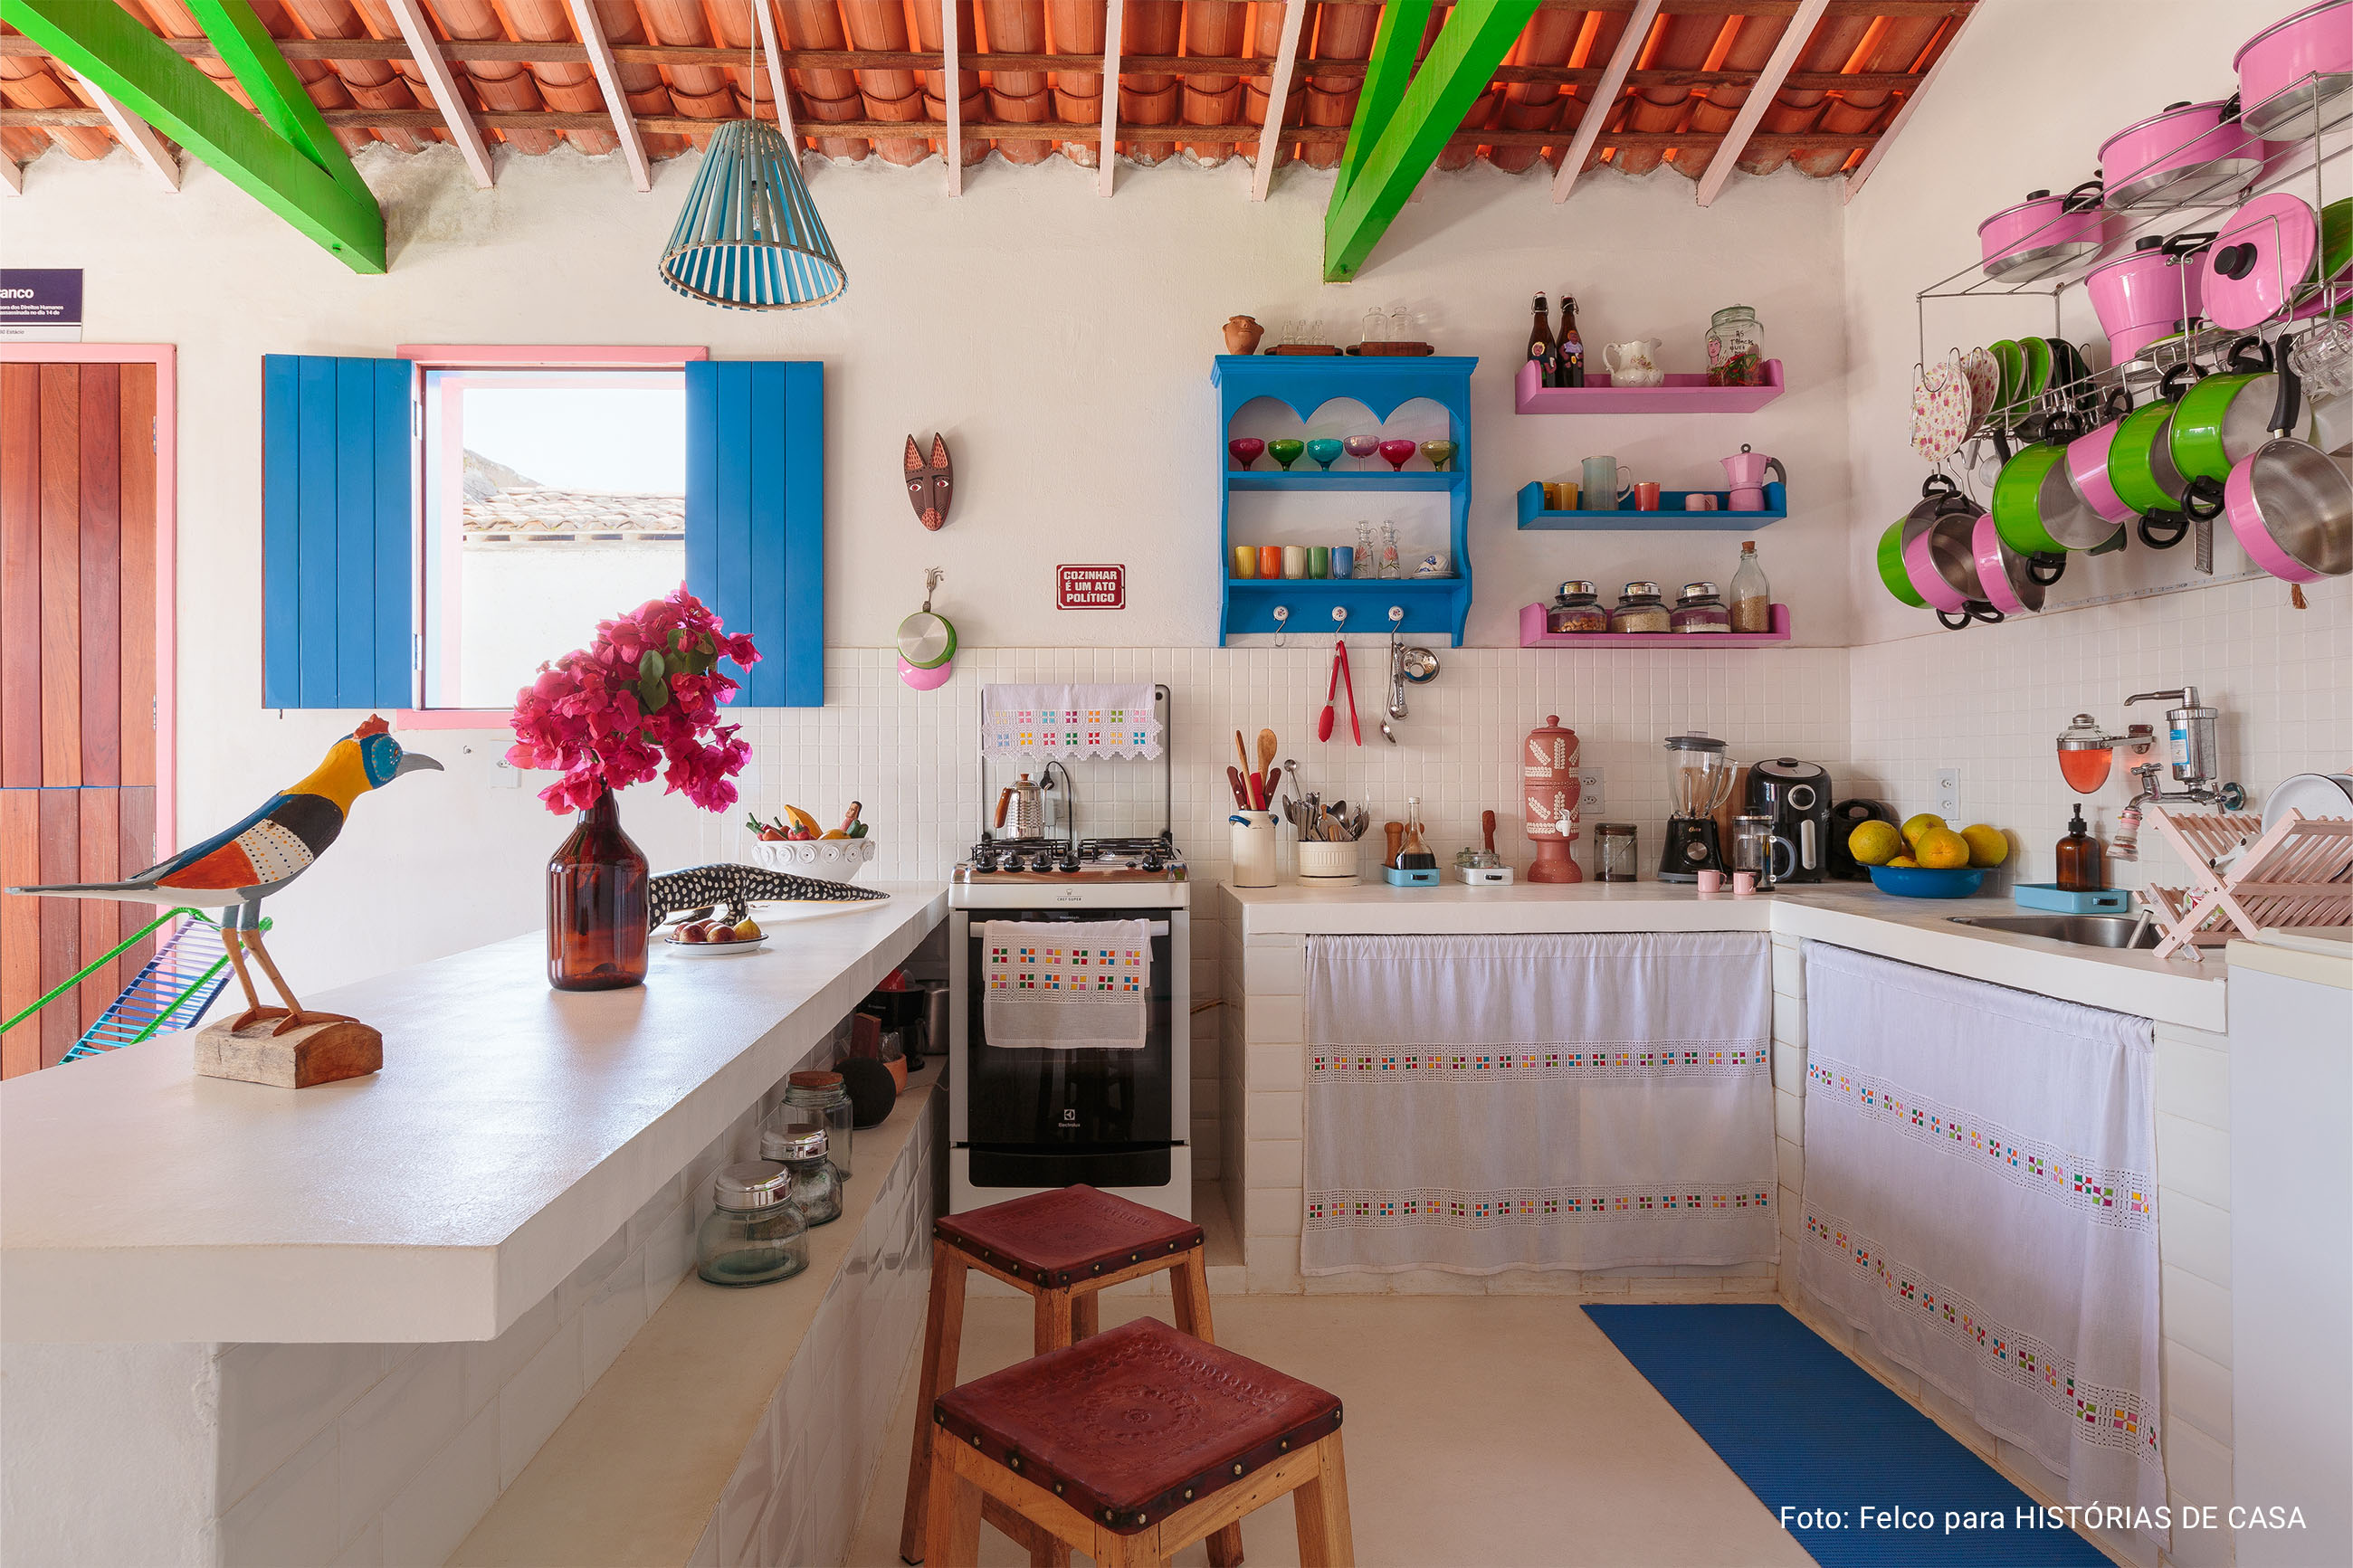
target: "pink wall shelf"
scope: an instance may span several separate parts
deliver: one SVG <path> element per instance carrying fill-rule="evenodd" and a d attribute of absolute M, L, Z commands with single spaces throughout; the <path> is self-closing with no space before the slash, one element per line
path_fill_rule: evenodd
<path fill-rule="evenodd" d="M 1790 616 L 1788 605 L 1777 602 L 1771 605 L 1771 630 L 1765 633 L 1623 633 L 1549 634 L 1545 629 L 1546 605 L 1537 604 L 1523 606 L 1520 619 L 1520 646 L 1525 648 L 1622 647 L 1634 647 L 1691 650 L 1788 643 L 1791 638 Z"/>
<path fill-rule="evenodd" d="M 1586 386 L 1575 388 L 1545 388 L 1533 363 L 1523 363 L 1515 386 L 1515 408 L 1522 415 L 1660 413 L 1663 414 L 1750 413 L 1775 400 L 1785 390 L 1781 361 L 1766 361 L 1767 382 L 1765 385 L 1728 387 L 1707 385 L 1705 374 L 1669 373 L 1662 386 L 1616 388 L 1607 374 L 1592 375 Z"/>

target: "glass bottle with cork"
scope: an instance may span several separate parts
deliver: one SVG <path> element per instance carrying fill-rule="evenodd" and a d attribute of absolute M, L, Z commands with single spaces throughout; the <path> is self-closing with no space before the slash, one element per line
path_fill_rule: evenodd
<path fill-rule="evenodd" d="M 1562 387 L 1582 387 L 1587 384 L 1582 341 L 1576 321 L 1576 299 L 1565 292 L 1562 298 L 1561 326 L 1556 339 L 1557 377 L 1551 384 Z"/>
<path fill-rule="evenodd" d="M 1534 296 L 1532 323 L 1526 355 L 1528 361 L 1538 366 L 1541 384 L 1547 387 L 1558 384 L 1560 365 L 1557 344 L 1551 329 L 1546 298 L 1541 291 Z"/>
<path fill-rule="evenodd" d="M 1763 633 L 1771 631 L 1770 586 L 1758 561 L 1755 541 L 1748 541 L 1742 543 L 1739 564 L 1730 584 L 1730 629 L 1736 633 Z"/>

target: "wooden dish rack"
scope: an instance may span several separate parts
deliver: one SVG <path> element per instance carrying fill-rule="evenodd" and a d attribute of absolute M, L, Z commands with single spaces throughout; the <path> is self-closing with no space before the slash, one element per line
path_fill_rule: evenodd
<path fill-rule="evenodd" d="M 2165 958 L 2182 947 L 2217 946 L 2239 935 L 2253 941 L 2261 929 L 2353 923 L 2353 817 L 2308 818 L 2294 809 L 2272 827 L 2252 835 L 2246 816 L 2173 814 L 2152 803 L 2145 814 L 2189 869 L 2194 885 L 2179 888 L 2147 887 L 2142 897 L 2163 934 L 2154 952 Z M 2215 865 L 2236 852 L 2226 868 Z"/>

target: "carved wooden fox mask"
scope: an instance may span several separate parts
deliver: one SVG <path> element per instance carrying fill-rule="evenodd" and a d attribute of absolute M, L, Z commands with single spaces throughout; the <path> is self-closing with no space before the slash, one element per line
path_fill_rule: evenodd
<path fill-rule="evenodd" d="M 951 458 L 943 435 L 934 433 L 929 458 L 926 462 L 913 436 L 907 437 L 903 458 L 904 477 L 912 507 L 927 530 L 936 531 L 944 526 L 951 501 L 953 484 Z"/>

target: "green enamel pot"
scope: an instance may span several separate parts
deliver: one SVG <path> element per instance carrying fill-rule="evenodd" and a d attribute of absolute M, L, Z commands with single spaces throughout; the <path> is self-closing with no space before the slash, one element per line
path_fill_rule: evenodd
<path fill-rule="evenodd" d="M 2064 466 L 2065 442 L 2038 442 L 2024 447 L 2004 464 L 1992 489 L 1990 510 L 1999 537 L 2013 550 L 2027 554 L 2062 552 L 2067 546 L 2052 536 L 2042 515 L 2043 506 L 2073 499 Z"/>
<path fill-rule="evenodd" d="M 2179 509 L 2186 486 L 2171 458 L 2170 430 L 2176 405 L 2161 398 L 2135 409 L 2119 421 L 2107 455 L 2108 478 L 2119 500 L 2137 512 L 2169 511 Z"/>
<path fill-rule="evenodd" d="M 1896 600 L 1911 608 L 1926 607 L 1926 601 L 1912 584 L 1904 558 L 1904 549 L 1908 538 L 1907 528 L 1913 519 L 1908 512 L 1888 527 L 1880 537 L 1876 552 L 1876 563 L 1883 584 Z"/>
<path fill-rule="evenodd" d="M 2202 378 L 2182 396 L 2171 420 L 2169 444 L 2174 466 L 2185 479 L 2227 479 L 2232 467 L 2271 438 L 2269 421 L 2278 399 L 2277 377 L 2268 371 L 2236 370 Z"/>

